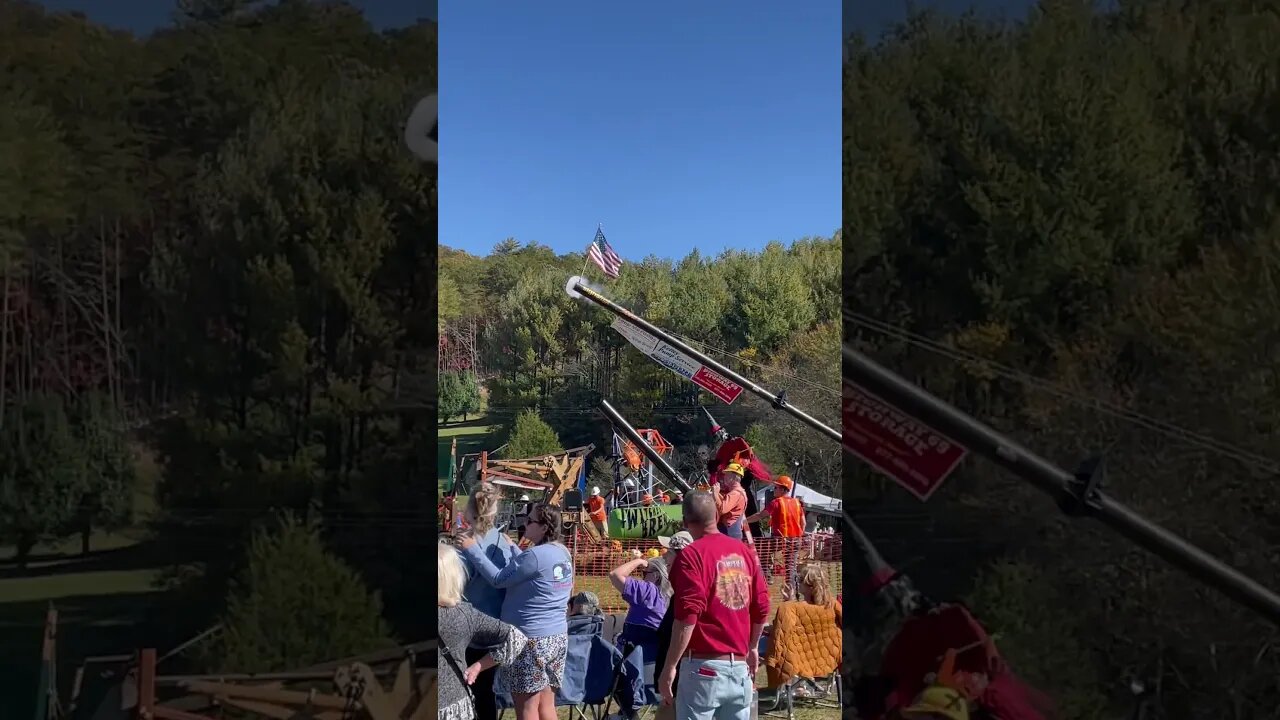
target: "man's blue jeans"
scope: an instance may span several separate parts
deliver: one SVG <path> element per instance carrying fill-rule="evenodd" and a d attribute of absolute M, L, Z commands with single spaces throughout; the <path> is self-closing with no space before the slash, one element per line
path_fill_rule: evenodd
<path fill-rule="evenodd" d="M 676 699 L 676 716 L 678 720 L 750 720 L 754 695 L 754 679 L 750 674 L 745 660 L 740 658 L 729 660 L 701 660 L 685 658 L 680 665 Z"/>

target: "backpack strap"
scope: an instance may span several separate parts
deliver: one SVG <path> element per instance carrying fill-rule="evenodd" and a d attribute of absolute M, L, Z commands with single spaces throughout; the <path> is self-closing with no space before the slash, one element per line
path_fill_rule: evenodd
<path fill-rule="evenodd" d="M 465 690 L 469 699 L 474 703 L 474 693 L 469 683 L 467 683 L 465 673 L 463 667 L 456 657 L 450 650 L 447 644 L 441 641 L 440 646 L 441 653 L 453 668 L 458 677 L 461 684 Z"/>

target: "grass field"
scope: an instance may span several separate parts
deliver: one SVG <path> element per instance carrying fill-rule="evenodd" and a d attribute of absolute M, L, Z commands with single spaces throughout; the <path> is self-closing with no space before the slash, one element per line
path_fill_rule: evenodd
<path fill-rule="evenodd" d="M 447 479 L 452 444 L 456 439 L 458 456 L 497 448 L 495 428 L 489 425 L 487 420 L 482 417 L 468 421 L 438 427 L 438 480 L 442 483 Z"/>
<path fill-rule="evenodd" d="M 87 656 L 128 652 L 148 643 L 160 642 L 165 636 L 164 630 L 174 619 L 162 603 L 156 583 L 161 564 L 144 530 L 126 530 L 112 533 L 95 533 L 91 538 L 89 555 L 81 555 L 79 537 L 37 546 L 28 567 L 19 569 L 12 559 L 14 548 L 0 546 L 0 699 L 0 717 L 26 718 L 33 711 L 45 615 L 51 603 L 59 613 L 57 648 L 59 662 L 58 679 L 64 698 L 76 666 Z M 154 512 L 154 488 L 159 471 L 151 457 L 141 452 L 137 456 L 140 480 L 134 499 L 134 514 L 141 528 Z"/>
<path fill-rule="evenodd" d="M 76 554 L 67 554 L 67 547 L 37 547 L 37 561 L 20 570 L 11 562 L 0 561 L 0 696 L 12 717 L 24 717 L 34 701 L 45 614 L 51 604 L 58 610 L 57 654 L 60 695 L 66 697 L 75 667 L 87 656 L 123 653 L 163 638 L 167 612 L 155 582 L 159 573 L 153 545 L 129 535 L 97 535 L 93 541 L 94 550 L 86 557 L 78 557 L 78 540 L 74 542 Z M 0 559 L 12 554 L 0 549 Z"/>

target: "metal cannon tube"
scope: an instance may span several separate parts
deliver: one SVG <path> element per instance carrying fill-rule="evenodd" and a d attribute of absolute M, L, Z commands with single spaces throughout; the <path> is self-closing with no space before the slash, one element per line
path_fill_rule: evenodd
<path fill-rule="evenodd" d="M 584 298 L 637 326 L 667 344 L 696 359 L 701 363 L 734 382 L 783 411 L 837 442 L 841 441 L 841 432 L 828 426 L 787 401 L 783 393 L 774 393 L 697 350 L 611 300 L 589 286 L 584 278 L 575 275 L 569 279 L 565 289 L 571 297 Z"/>
<path fill-rule="evenodd" d="M 1009 471 L 1054 498 L 1061 506 L 1095 518 L 1135 543 L 1274 623 L 1280 624 L 1280 596 L 1170 531 L 1148 520 L 1129 507 L 1109 497 L 1074 474 L 1061 468 L 877 363 L 865 354 L 845 345 L 842 352 L 844 378 Z"/>
<path fill-rule="evenodd" d="M 663 475 L 686 492 L 691 492 L 692 488 L 675 469 L 644 440 L 629 422 L 624 419 L 607 401 L 601 400 L 601 410 L 612 423 L 624 433 L 627 437 Z"/>

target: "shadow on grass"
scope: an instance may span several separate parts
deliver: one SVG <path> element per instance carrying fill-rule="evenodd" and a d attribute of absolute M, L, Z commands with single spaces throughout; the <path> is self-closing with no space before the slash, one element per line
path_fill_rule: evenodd
<path fill-rule="evenodd" d="M 65 702 L 69 695 L 75 671 L 86 656 L 127 654 L 144 647 L 158 647 L 162 651 L 175 643 L 172 630 L 181 613 L 166 602 L 167 593 L 146 591 L 98 595 L 82 595 L 60 598 L 53 602 L 59 613 L 57 644 L 59 697 Z M 3 602 L 3 589 L 0 587 L 0 694 L 7 717 L 19 718 L 30 717 L 34 711 L 45 615 L 50 601 Z"/>
<path fill-rule="evenodd" d="M 28 561 L 35 565 L 20 569 L 12 559 L 0 560 L 0 580 L 24 579 L 93 572 L 140 570 L 156 567 L 162 560 L 159 545 L 153 541 L 147 541 L 134 545 L 120 548 L 92 551 L 86 556 L 75 553 L 53 553 L 34 556 Z M 4 594 L 0 591 L 0 603 Z"/>
<path fill-rule="evenodd" d="M 487 427 L 489 422 L 486 416 L 480 416 L 465 420 L 461 420 L 438 423 L 438 429 L 455 429 L 472 427 L 475 428 Z"/>

